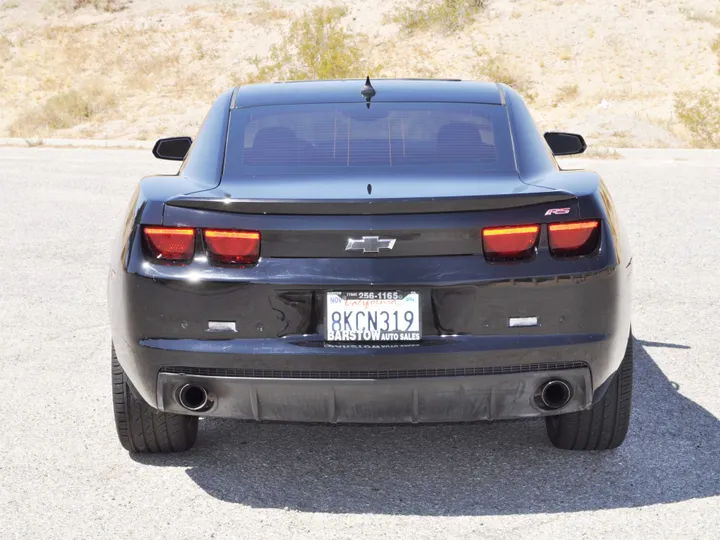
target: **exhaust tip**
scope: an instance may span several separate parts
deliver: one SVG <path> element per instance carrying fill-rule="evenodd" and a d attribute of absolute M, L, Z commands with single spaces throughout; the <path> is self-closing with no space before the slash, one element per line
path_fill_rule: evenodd
<path fill-rule="evenodd" d="M 209 408 L 209 399 L 208 394 L 205 388 L 198 385 L 186 384 L 179 390 L 178 399 L 181 406 L 186 409 L 195 412 L 204 410 Z"/>
<path fill-rule="evenodd" d="M 572 393 L 570 386 L 564 380 L 551 380 L 541 385 L 536 395 L 538 399 L 540 407 L 546 410 L 556 410 L 562 408 L 570 401 Z"/>

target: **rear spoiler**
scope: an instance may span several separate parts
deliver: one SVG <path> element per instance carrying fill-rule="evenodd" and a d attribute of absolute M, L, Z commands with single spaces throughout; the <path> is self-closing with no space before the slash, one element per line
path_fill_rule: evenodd
<path fill-rule="evenodd" d="M 180 197 L 167 201 L 166 205 L 171 206 L 224 212 L 249 214 L 304 215 L 375 215 L 441 213 L 492 210 L 515 208 L 577 199 L 574 194 L 559 190 L 546 192 L 503 195 L 489 195 L 473 197 L 400 198 L 390 199 L 357 200 L 309 199 L 292 200 L 288 199 L 232 199 Z"/>

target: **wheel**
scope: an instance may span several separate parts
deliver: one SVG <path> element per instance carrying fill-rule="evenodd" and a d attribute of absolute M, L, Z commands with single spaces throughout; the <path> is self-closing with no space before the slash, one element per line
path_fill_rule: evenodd
<path fill-rule="evenodd" d="M 193 416 L 165 413 L 151 407 L 135 395 L 123 370 L 119 363 L 113 345 L 111 354 L 112 374 L 113 406 L 117 433 L 121 444 L 127 451 L 135 453 L 165 453 L 185 451 L 191 448 L 196 441 L 198 428 L 198 418 Z"/>
<path fill-rule="evenodd" d="M 626 436 L 630 419 L 633 376 L 633 361 L 632 334 L 630 334 L 625 354 L 620 366 L 609 385 L 604 396 L 589 410 L 566 414 L 546 417 L 546 427 L 549 438 L 553 445 L 559 448 L 577 450 L 606 450 L 616 448 L 622 444 Z"/>

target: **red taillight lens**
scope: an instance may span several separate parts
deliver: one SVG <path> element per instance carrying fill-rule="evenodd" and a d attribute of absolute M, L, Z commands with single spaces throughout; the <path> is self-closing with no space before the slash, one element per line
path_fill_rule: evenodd
<path fill-rule="evenodd" d="M 486 258 L 492 260 L 509 260 L 526 258 L 531 256 L 537 241 L 539 233 L 539 225 L 525 225 L 521 226 L 487 228 L 482 230 L 483 250 Z"/>
<path fill-rule="evenodd" d="M 160 260 L 178 262 L 192 260 L 194 253 L 194 248 L 195 230 L 191 228 L 149 227 L 143 229 L 147 247 L 152 257 Z"/>
<path fill-rule="evenodd" d="M 584 221 L 561 223 L 556 223 L 548 225 L 549 235 L 549 245 L 551 253 L 555 256 L 578 256 L 587 255 L 595 251 L 598 243 L 600 232 L 600 223 L 596 220 Z"/>
<path fill-rule="evenodd" d="M 260 245 L 260 233 L 253 231 L 206 230 L 204 232 L 210 258 L 212 261 L 227 264 L 252 264 L 256 263 L 259 257 Z"/>

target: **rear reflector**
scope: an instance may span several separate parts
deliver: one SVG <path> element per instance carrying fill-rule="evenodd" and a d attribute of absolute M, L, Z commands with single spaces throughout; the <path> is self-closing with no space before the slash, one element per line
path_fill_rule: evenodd
<path fill-rule="evenodd" d="M 192 260 L 194 253 L 194 246 L 195 230 L 191 228 L 149 227 L 143 229 L 147 247 L 152 257 L 159 260 L 178 262 Z"/>
<path fill-rule="evenodd" d="M 508 319 L 508 327 L 527 327 L 538 326 L 538 317 L 512 317 Z"/>
<path fill-rule="evenodd" d="M 489 228 L 483 229 L 482 233 L 483 245 L 483 250 L 486 258 L 492 260 L 507 260 L 527 258 L 531 256 L 537 241 L 539 233 L 539 225 L 525 225 L 520 226 Z"/>
<path fill-rule="evenodd" d="M 555 256 L 578 256 L 590 254 L 596 249 L 598 243 L 600 230 L 599 221 L 595 220 L 583 221 L 551 224 L 548 226 L 549 234 L 549 245 L 551 253 Z"/>
<path fill-rule="evenodd" d="M 209 258 L 214 262 L 225 264 L 252 264 L 256 263 L 259 257 L 260 245 L 260 232 L 250 231 L 209 230 L 205 230 L 204 233 L 208 249 Z"/>

